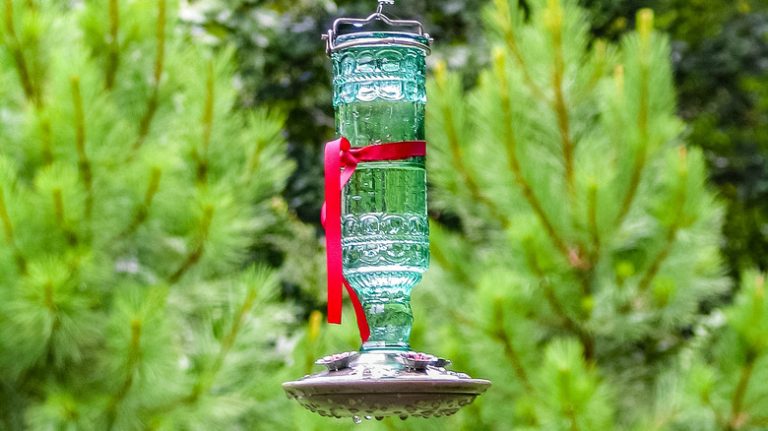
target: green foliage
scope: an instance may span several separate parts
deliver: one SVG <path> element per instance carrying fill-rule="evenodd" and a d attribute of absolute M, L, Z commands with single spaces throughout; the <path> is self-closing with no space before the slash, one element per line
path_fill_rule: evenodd
<path fill-rule="evenodd" d="M 0 429 L 227 429 L 255 421 L 256 399 L 248 393 L 264 373 L 281 362 L 270 352 L 277 336 L 280 314 L 271 309 L 278 282 L 272 272 L 249 263 L 249 249 L 281 217 L 274 196 L 281 191 L 292 167 L 283 157 L 282 117 L 266 110 L 237 111 L 230 49 L 215 54 L 185 37 L 176 24 L 177 2 L 113 1 L 88 2 L 72 9 L 62 1 L 3 1 L 0 52 L 0 216 L 2 231 L 0 254 Z"/>
<path fill-rule="evenodd" d="M 694 340 L 688 331 L 701 322 L 700 305 L 722 293 L 726 286 L 717 249 L 722 211 L 705 186 L 705 163 L 700 150 L 686 148 L 681 138 L 683 126 L 677 116 L 667 38 L 654 31 L 651 11 L 640 11 L 637 31 L 624 36 L 618 45 L 590 44 L 585 13 L 570 1 L 531 1 L 528 20 L 515 1 L 497 0 L 487 15 L 494 50 L 492 67 L 481 73 L 478 87 L 465 95 L 457 77 L 438 65 L 430 91 L 430 176 L 436 187 L 432 202 L 437 208 L 458 214 L 462 229 L 458 233 L 437 229 L 432 242 L 436 264 L 427 287 L 430 299 L 441 305 L 428 318 L 444 321 L 466 342 L 458 366 L 503 383 L 487 394 L 480 407 L 480 415 L 492 429 L 506 429 L 495 408 L 506 400 L 517 406 L 505 417 L 521 429 L 625 429 L 660 420 L 651 401 L 680 355 Z M 472 254 L 457 252 L 456 243 L 471 243 Z M 675 410 L 675 420 L 688 412 Z"/>
<path fill-rule="evenodd" d="M 646 2 L 599 0 L 584 0 L 592 15 L 593 32 L 600 37 L 615 38 L 633 21 L 631 16 L 638 7 L 651 7 L 657 12 L 659 26 L 669 32 L 673 43 L 673 61 L 678 85 L 679 113 L 689 124 L 689 144 L 704 148 L 713 181 L 727 200 L 728 209 L 724 231 L 726 239 L 723 246 L 732 275 L 737 278 L 740 271 L 752 266 L 767 267 L 768 243 L 764 230 L 766 215 L 766 176 L 765 155 L 768 150 L 768 138 L 765 133 L 767 116 L 763 90 L 768 80 L 768 6 L 765 2 L 752 0 L 724 1 L 694 0 L 655 0 Z"/>
<path fill-rule="evenodd" d="M 747 272 L 741 276 L 743 283 L 734 303 L 723 311 L 717 310 L 695 327 L 696 340 L 682 352 L 677 361 L 660 380 L 658 395 L 655 404 L 655 419 L 646 418 L 637 429 L 711 430 L 763 430 L 768 422 L 768 409 L 763 382 L 768 378 L 768 356 L 764 334 L 767 329 L 764 275 L 753 272 Z"/>

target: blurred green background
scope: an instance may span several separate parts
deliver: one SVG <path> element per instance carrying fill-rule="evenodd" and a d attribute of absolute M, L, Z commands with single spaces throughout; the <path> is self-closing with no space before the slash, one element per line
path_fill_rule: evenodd
<path fill-rule="evenodd" d="M 322 197 L 321 144 L 334 137 L 329 63 L 320 36 L 338 16 L 366 16 L 376 8 L 374 0 L 2 0 L 0 39 L 0 430 L 300 429 L 687 430 L 767 430 L 768 419 L 768 311 L 762 274 L 768 264 L 768 6 L 761 0 L 402 0 L 388 10 L 393 17 L 420 19 L 436 41 L 430 66 L 428 122 L 432 268 L 414 294 L 414 348 L 453 359 L 456 369 L 495 381 L 492 390 L 456 416 L 431 420 L 390 418 L 354 426 L 351 421 L 316 417 L 285 397 L 279 383 L 316 371 L 314 359 L 359 347 L 350 309 L 341 328 L 324 324 L 324 241 L 318 218 Z"/>

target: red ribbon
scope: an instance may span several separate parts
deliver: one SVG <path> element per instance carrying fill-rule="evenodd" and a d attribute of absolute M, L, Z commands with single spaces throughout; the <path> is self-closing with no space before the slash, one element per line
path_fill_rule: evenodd
<path fill-rule="evenodd" d="M 345 287 L 353 303 L 360 335 L 363 342 L 368 339 L 370 331 L 360 302 L 350 285 L 343 276 L 341 236 L 341 191 L 349 180 L 360 162 L 399 160 L 426 155 L 426 141 L 407 141 L 377 144 L 353 149 L 345 137 L 326 143 L 325 150 L 325 201 L 321 214 L 321 220 L 326 232 L 328 303 L 328 323 L 341 324 L 342 304 L 342 285 Z"/>

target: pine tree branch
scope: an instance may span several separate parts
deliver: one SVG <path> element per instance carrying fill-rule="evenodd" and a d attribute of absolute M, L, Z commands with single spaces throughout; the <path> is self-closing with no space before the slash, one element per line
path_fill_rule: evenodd
<path fill-rule="evenodd" d="M 544 289 L 545 297 L 555 313 L 565 322 L 565 328 L 578 337 L 584 349 L 584 360 L 590 363 L 594 361 L 595 355 L 595 338 L 579 323 L 570 317 L 565 310 L 561 302 L 558 298 L 551 284 L 547 281 L 541 280 L 540 284 Z"/>
<path fill-rule="evenodd" d="M 641 292 L 647 290 L 653 280 L 671 251 L 675 242 L 678 232 L 681 228 L 684 220 L 684 208 L 687 198 L 687 167 L 685 166 L 687 155 L 686 147 L 681 147 L 680 152 L 681 163 L 680 182 L 677 192 L 673 199 L 672 205 L 679 207 L 672 222 L 668 228 L 664 238 L 664 243 L 661 249 L 652 262 L 638 284 L 638 287 Z"/>
<path fill-rule="evenodd" d="M 54 296 L 54 286 L 52 280 L 47 280 L 43 286 L 43 302 L 52 320 L 45 348 L 45 352 L 46 364 L 53 364 L 54 344 L 53 346 L 54 335 L 59 329 L 61 325 L 61 318 L 59 314 L 59 306 L 56 304 Z M 31 377 L 31 373 L 24 377 L 26 378 Z M 32 369 L 27 371 L 32 371 Z"/>
<path fill-rule="evenodd" d="M 208 154 L 210 145 L 213 126 L 215 90 L 214 71 L 214 66 L 212 62 L 208 63 L 208 76 L 206 82 L 206 98 L 204 103 L 204 107 L 202 119 L 203 130 L 202 135 L 202 145 L 200 154 L 195 148 L 193 151 L 193 158 L 195 159 L 197 167 L 197 178 L 198 184 L 204 184 L 207 182 L 208 168 Z"/>
<path fill-rule="evenodd" d="M 22 85 L 23 90 L 27 99 L 35 103 L 39 103 L 39 98 L 34 84 L 31 75 L 28 64 L 25 58 L 18 38 L 15 29 L 14 21 L 13 0 L 5 0 L 5 25 L 7 34 L 8 44 L 7 44 L 16 65 L 16 70 Z"/>
<path fill-rule="evenodd" d="M 638 118 L 638 126 L 640 133 L 640 142 L 638 150 L 633 163 L 630 179 L 630 183 L 621 205 L 617 218 L 616 226 L 620 226 L 629 212 L 637 194 L 647 159 L 648 133 L 648 128 L 647 113 L 648 109 L 647 104 L 648 91 L 647 86 L 647 77 L 642 77 L 645 74 L 641 73 L 641 78 L 640 112 Z"/>
<path fill-rule="evenodd" d="M 134 216 L 131 222 L 122 233 L 118 235 L 118 238 L 124 238 L 132 234 L 145 222 L 149 215 L 149 212 L 155 197 L 159 189 L 162 172 L 159 167 L 153 167 L 150 173 L 150 176 L 147 188 L 145 192 L 144 199 L 137 207 L 134 211 Z"/>
<path fill-rule="evenodd" d="M 247 183 L 253 176 L 257 172 L 260 167 L 260 158 L 265 145 L 267 144 L 264 139 L 260 138 L 255 140 L 253 151 L 249 155 L 246 163 L 246 167 L 243 172 L 242 181 L 243 183 Z"/>
<path fill-rule="evenodd" d="M 203 255 L 205 248 L 205 243 L 209 234 L 211 224 L 214 213 L 214 207 L 209 205 L 204 208 L 203 215 L 201 222 L 201 228 L 200 237 L 197 245 L 193 251 L 188 255 L 179 267 L 169 278 L 169 283 L 174 284 L 178 282 L 185 273 L 197 264 Z"/>
<path fill-rule="evenodd" d="M 554 58 L 554 62 L 552 82 L 555 98 L 552 104 L 552 108 L 555 112 L 557 120 L 564 160 L 566 191 L 572 202 L 575 198 L 574 171 L 574 145 L 571 135 L 569 117 L 568 111 L 563 89 L 563 83 L 565 68 L 563 55 L 562 32 L 562 12 L 557 5 L 558 11 L 552 14 L 555 21 L 549 26 L 552 33 Z"/>
<path fill-rule="evenodd" d="M 572 400 L 573 396 L 571 387 L 572 385 L 571 381 L 572 371 L 571 369 L 565 368 L 557 371 L 557 385 L 559 386 L 558 397 L 561 405 L 560 412 L 568 421 L 570 431 L 580 431 L 576 409 Z"/>
<path fill-rule="evenodd" d="M 109 49 L 105 74 L 105 88 L 110 92 L 113 88 L 116 75 L 120 61 L 119 30 L 120 26 L 119 15 L 119 0 L 109 0 L 109 30 L 108 41 Z"/>
<path fill-rule="evenodd" d="M 749 422 L 751 425 L 761 427 L 768 427 L 768 416 L 764 416 L 766 417 L 752 417 Z"/>
<path fill-rule="evenodd" d="M 488 208 L 490 215 L 504 228 L 509 227 L 509 219 L 503 215 L 494 202 L 484 195 L 474 177 L 466 165 L 453 115 L 453 107 L 445 103 L 441 103 L 441 111 L 444 118 L 444 131 L 446 135 L 450 150 L 452 160 L 452 164 L 456 169 L 461 178 L 463 184 L 465 184 L 472 198 L 483 205 Z M 441 92 L 448 92 L 447 79 L 444 62 L 441 62 L 436 69 L 436 82 Z"/>
<path fill-rule="evenodd" d="M 594 43 L 594 48 L 595 56 L 597 59 L 597 63 L 586 85 L 586 89 L 585 93 L 590 93 L 599 84 L 605 73 L 606 59 L 607 45 L 605 41 L 601 39 L 597 39 Z"/>
<path fill-rule="evenodd" d="M 504 310 L 499 303 L 494 303 L 493 314 L 494 318 L 492 320 L 494 323 L 492 329 L 486 331 L 490 336 L 502 345 L 504 354 L 509 361 L 512 368 L 526 391 L 530 394 L 534 394 L 534 388 L 519 355 L 511 341 L 504 325 Z"/>
<path fill-rule="evenodd" d="M 198 381 L 189 397 L 189 402 L 193 403 L 197 401 L 200 396 L 208 392 L 213 384 L 216 376 L 219 373 L 228 354 L 233 347 L 236 341 L 244 322 L 254 305 L 258 295 L 256 288 L 250 288 L 242 305 L 239 309 L 231 328 L 221 343 L 220 349 L 211 367 L 205 373 L 201 374 Z"/>
<path fill-rule="evenodd" d="M 41 101 L 41 105 L 37 111 L 38 117 L 39 117 L 41 133 L 43 162 L 47 167 L 53 163 L 52 136 L 52 133 L 50 120 L 48 116 L 45 112 Z"/>
<path fill-rule="evenodd" d="M 508 165 L 518 186 L 521 190 L 524 197 L 531 207 L 555 246 L 569 263 L 573 262 L 569 248 L 556 230 L 530 185 L 523 174 L 517 155 L 517 143 L 513 127 L 514 122 L 511 110 L 511 100 L 509 92 L 509 83 L 507 79 L 505 59 L 502 51 L 496 50 L 495 55 L 495 70 L 497 75 L 499 95 L 503 114 L 503 123 Z"/>
<path fill-rule="evenodd" d="M 56 222 L 63 231 L 65 222 L 64 219 L 64 200 L 61 194 L 61 189 L 53 189 L 53 210 L 56 217 Z"/>
<path fill-rule="evenodd" d="M 529 266 L 533 271 L 543 289 L 546 298 L 553 310 L 569 329 L 575 329 L 578 325 L 570 316 L 552 288 L 551 283 L 549 283 L 532 250 L 524 244 L 524 248 L 527 262 Z"/>
<path fill-rule="evenodd" d="M 674 244 L 679 227 L 674 223 L 667 231 L 664 240 L 664 244 L 661 250 L 656 256 L 640 281 L 638 285 L 640 291 L 646 291 L 651 282 L 655 277 L 660 269 L 661 265 L 667 258 Z"/>
<path fill-rule="evenodd" d="M 4 232 L 7 244 L 11 247 L 17 267 L 20 273 L 25 274 L 27 266 L 27 261 L 24 255 L 18 246 L 15 237 L 15 232 L 12 221 L 9 215 L 5 199 L 4 189 L 0 188 L 0 222 L 2 222 Z"/>
<path fill-rule="evenodd" d="M 32 101 L 38 115 L 41 119 L 42 145 L 42 150 L 43 160 L 46 165 L 50 165 L 53 161 L 53 157 L 51 141 L 51 130 L 50 121 L 44 113 L 44 102 L 41 89 L 37 88 L 32 78 L 29 65 L 25 58 L 20 42 L 16 34 L 14 21 L 13 0 L 5 0 L 5 24 L 8 42 L 7 44 L 16 65 L 15 69 L 21 82 L 25 95 L 28 100 Z M 37 11 L 37 6 L 33 1 L 28 1 L 26 5 L 29 9 Z"/>
<path fill-rule="evenodd" d="M 233 348 L 245 320 L 255 304 L 258 295 L 257 288 L 249 289 L 245 299 L 234 318 L 233 323 L 228 332 L 223 339 L 216 357 L 211 367 L 201 372 L 191 391 L 188 395 L 152 409 L 148 412 L 150 416 L 156 416 L 173 410 L 182 405 L 187 405 L 196 403 L 200 398 L 210 390 L 227 357 L 232 348 Z"/>
<path fill-rule="evenodd" d="M 743 411 L 743 405 L 758 356 L 755 352 L 749 351 L 747 354 L 745 364 L 742 366 L 740 375 L 731 403 L 731 409 L 730 418 L 728 421 L 726 431 L 735 431 L 741 429 L 748 420 L 748 416 L 747 412 Z"/>
<path fill-rule="evenodd" d="M 573 405 L 565 407 L 563 412 L 567 417 L 570 424 L 570 431 L 579 431 L 580 429 L 578 425 L 578 421 Z"/>
<path fill-rule="evenodd" d="M 496 10 L 499 12 L 505 44 L 515 59 L 522 73 L 524 81 L 535 98 L 539 100 L 548 100 L 547 96 L 543 93 L 542 89 L 533 80 L 521 50 L 517 43 L 517 39 L 512 24 L 513 20 L 509 6 L 508 0 L 496 0 L 495 3 Z"/>
<path fill-rule="evenodd" d="M 78 241 L 76 234 L 71 230 L 66 220 L 62 191 L 59 187 L 52 190 L 52 197 L 54 208 L 54 213 L 57 224 L 64 234 L 70 246 L 75 246 Z"/>
<path fill-rule="evenodd" d="M 589 230 L 592 243 L 592 251 L 590 259 L 591 265 L 593 267 L 597 266 L 598 260 L 601 254 L 601 242 L 597 219 L 597 185 L 593 183 L 589 185 L 587 198 L 587 202 Z"/>
<path fill-rule="evenodd" d="M 504 353 L 518 378 L 521 382 L 528 393 L 533 393 L 534 389 L 526 372 L 518 353 L 512 344 L 507 333 L 503 327 L 500 327 L 495 330 L 491 334 L 495 339 L 501 343 L 504 351 Z"/>
<path fill-rule="evenodd" d="M 588 186 L 587 195 L 587 209 L 588 229 L 592 244 L 591 249 L 588 253 L 588 261 L 583 263 L 579 269 L 582 269 L 579 274 L 581 289 L 585 298 L 589 298 L 592 293 L 596 268 L 598 267 L 601 256 L 601 247 L 602 247 L 597 219 L 597 188 L 596 184 L 592 183 Z"/>
<path fill-rule="evenodd" d="M 55 315 L 57 311 L 57 307 L 54 300 L 53 289 L 53 284 L 49 279 L 44 285 L 44 290 L 43 288 L 44 294 L 44 304 L 50 313 L 51 315 Z"/>
<path fill-rule="evenodd" d="M 584 354 L 585 360 L 589 362 L 593 361 L 595 353 L 595 339 L 581 324 L 572 318 L 558 297 L 552 285 L 548 280 L 545 273 L 540 266 L 532 250 L 528 247 L 524 246 L 525 253 L 528 264 L 536 276 L 543 291 L 545 298 L 556 315 L 562 320 L 566 330 L 577 336 L 581 342 L 584 348 Z"/>
<path fill-rule="evenodd" d="M 492 339 L 498 341 L 502 346 L 505 356 L 512 366 L 513 370 L 527 392 L 527 396 L 532 397 L 536 396 L 533 386 L 517 351 L 514 347 L 506 331 L 502 328 L 489 329 L 482 326 L 459 311 L 451 307 L 450 312 L 451 316 L 459 323 L 463 324 L 478 331 Z M 495 318 L 494 321 L 499 321 Z"/>
<path fill-rule="evenodd" d="M 76 140 L 76 148 L 78 156 L 78 168 L 86 190 L 85 213 L 86 220 L 90 220 L 92 212 L 93 202 L 93 180 L 92 167 L 87 155 L 85 147 L 86 139 L 86 131 L 84 114 L 79 77 L 73 76 L 71 79 L 71 88 L 73 99 L 75 118 Z"/>
<path fill-rule="evenodd" d="M 649 133 L 650 76 L 649 45 L 649 40 L 653 24 L 653 14 L 649 9 L 638 13 L 638 28 L 641 44 L 639 64 L 640 70 L 640 76 L 639 80 L 640 90 L 637 126 L 640 137 L 632 168 L 629 187 L 624 197 L 617 217 L 616 226 L 620 226 L 629 212 L 637 194 L 647 160 L 650 142 Z M 623 84 L 623 68 L 619 68 L 616 73 L 621 73 L 621 80 Z"/>
<path fill-rule="evenodd" d="M 135 318 L 131 322 L 131 340 L 129 348 L 126 369 L 126 376 L 118 390 L 110 400 L 106 410 L 107 422 L 107 430 L 113 429 L 117 414 L 117 408 L 127 395 L 134 384 L 135 373 L 137 365 L 141 356 L 141 341 L 143 325 L 141 320 Z"/>
<path fill-rule="evenodd" d="M 451 276 L 456 278 L 460 285 L 468 286 L 472 285 L 471 279 L 466 273 L 461 266 L 453 265 L 443 252 L 441 248 L 433 243 L 431 248 L 430 246 L 430 258 L 434 259 L 440 266 L 450 271 Z"/>
<path fill-rule="evenodd" d="M 147 104 L 147 108 L 140 122 L 138 137 L 133 146 L 133 150 L 138 150 L 143 144 L 149 132 L 150 128 L 158 107 L 159 99 L 159 87 L 161 82 L 165 58 L 165 46 L 166 36 L 165 32 L 166 20 L 166 0 L 158 0 L 158 15 L 156 31 L 156 53 L 151 94 Z"/>

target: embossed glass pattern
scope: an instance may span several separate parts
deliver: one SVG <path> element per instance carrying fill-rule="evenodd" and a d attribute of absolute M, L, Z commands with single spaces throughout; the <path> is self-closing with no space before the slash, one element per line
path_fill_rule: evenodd
<path fill-rule="evenodd" d="M 363 350 L 388 349 L 409 349 L 409 339 L 413 317 L 410 304 L 411 289 L 419 282 L 429 262 L 428 224 L 426 202 L 426 177 L 423 157 L 417 157 L 402 161 L 361 163 L 342 193 L 342 240 L 344 275 L 357 294 L 365 310 L 371 333 L 369 340 L 363 346 Z M 421 48 L 383 43 L 379 46 L 354 46 L 332 53 L 334 98 L 337 132 L 357 147 L 381 143 L 424 139 L 425 79 L 425 52 Z M 366 33 L 364 37 L 386 38 L 393 33 Z M 362 35 L 358 33 L 338 37 L 338 44 Z M 401 37 L 410 37 L 426 42 L 423 37 L 400 33 Z"/>

